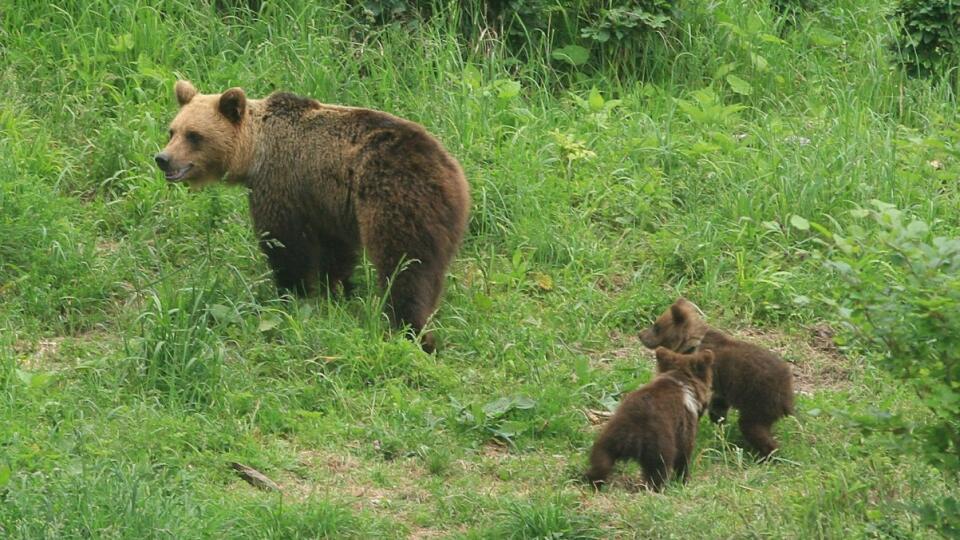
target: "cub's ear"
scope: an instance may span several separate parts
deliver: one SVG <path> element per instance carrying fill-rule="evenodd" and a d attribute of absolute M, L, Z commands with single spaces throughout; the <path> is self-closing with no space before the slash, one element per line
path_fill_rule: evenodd
<path fill-rule="evenodd" d="M 678 324 L 683 324 L 688 318 L 688 309 L 687 302 L 684 298 L 680 298 L 670 306 L 671 314 L 674 322 Z"/>
<path fill-rule="evenodd" d="M 671 350 L 661 346 L 656 348 L 655 353 L 657 361 L 657 372 L 660 373 L 674 369 L 676 364 L 675 355 Z"/>
<path fill-rule="evenodd" d="M 699 353 L 699 357 L 694 364 L 695 375 L 702 380 L 706 380 L 708 374 L 712 368 L 715 359 L 713 351 L 705 350 Z"/>
<path fill-rule="evenodd" d="M 178 80 L 175 84 L 174 88 L 176 97 L 179 104 L 182 107 L 191 101 L 198 93 L 196 89 L 189 81 L 183 80 Z"/>
<path fill-rule="evenodd" d="M 218 106 L 219 112 L 234 124 L 240 123 L 245 116 L 246 108 L 246 97 L 244 91 L 240 88 L 235 87 L 228 90 L 221 95 Z"/>

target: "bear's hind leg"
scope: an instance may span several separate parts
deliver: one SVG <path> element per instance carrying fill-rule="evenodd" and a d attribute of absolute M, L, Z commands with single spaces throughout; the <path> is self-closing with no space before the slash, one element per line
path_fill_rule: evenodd
<path fill-rule="evenodd" d="M 438 272 L 416 261 L 412 261 L 407 268 L 400 270 L 389 284 L 389 304 L 387 308 L 395 327 L 409 326 L 412 337 L 420 336 L 420 342 L 424 351 L 430 353 L 436 351 L 435 339 L 432 332 L 423 332 L 429 318 L 433 311 L 442 288 L 442 272 Z"/>
<path fill-rule="evenodd" d="M 389 288 L 387 312 L 395 328 L 409 325 L 412 334 L 419 335 L 422 349 L 429 353 L 435 351 L 435 342 L 432 333 L 423 331 L 438 302 L 443 286 L 445 270 L 455 253 L 459 235 L 443 222 L 436 222 L 435 217 L 423 217 L 438 213 L 417 205 L 415 201 L 379 200 L 367 202 L 358 212 L 361 239 L 368 256 L 377 269 L 381 290 Z"/>
<path fill-rule="evenodd" d="M 437 303 L 443 286 L 444 268 L 434 260 L 409 257 L 402 258 L 387 247 L 366 242 L 368 254 L 378 271 L 378 278 L 381 289 L 388 292 L 388 304 L 386 308 L 392 324 L 398 328 L 409 325 L 412 337 L 420 335 L 421 346 L 425 352 L 432 353 L 435 349 L 435 341 L 431 332 L 422 333 L 424 328 Z"/>
<path fill-rule="evenodd" d="M 761 460 L 766 460 L 778 447 L 778 445 L 772 436 L 771 429 L 773 421 L 754 417 L 747 412 L 741 410 L 741 417 L 739 423 L 740 430 L 747 441 L 759 455 Z"/>
<path fill-rule="evenodd" d="M 656 492 L 661 491 L 670 476 L 672 467 L 676 460 L 676 449 L 671 448 L 669 444 L 659 444 L 659 441 L 648 440 L 648 444 L 644 447 L 639 459 L 644 475 L 644 479 L 648 488 Z"/>

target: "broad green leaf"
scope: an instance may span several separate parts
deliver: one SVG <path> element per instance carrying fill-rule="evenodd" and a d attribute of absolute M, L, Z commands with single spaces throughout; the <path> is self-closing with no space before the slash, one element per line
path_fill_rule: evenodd
<path fill-rule="evenodd" d="M 522 88 L 520 83 L 511 79 L 500 79 L 495 81 L 493 85 L 497 92 L 497 97 L 502 100 L 509 100 L 517 96 Z"/>
<path fill-rule="evenodd" d="M 29 387 L 31 383 L 33 376 L 31 372 L 19 369 L 15 369 L 15 373 L 18 379 L 25 385 Z"/>
<path fill-rule="evenodd" d="M 592 112 L 598 112 L 603 109 L 604 100 L 597 88 L 594 86 L 591 90 L 589 95 L 588 100 L 589 107 Z"/>
<path fill-rule="evenodd" d="M 580 66 L 586 63 L 589 58 L 589 50 L 583 47 L 576 45 L 568 45 L 554 50 L 551 55 L 552 59 L 563 61 L 575 66 Z"/>
<path fill-rule="evenodd" d="M 482 410 L 485 415 L 495 417 L 503 414 L 510 410 L 513 406 L 513 399 L 508 397 L 502 397 L 483 405 Z"/>
<path fill-rule="evenodd" d="M 263 332 L 267 332 L 274 329 L 280 325 L 281 321 L 280 317 L 263 317 L 260 322 L 258 326 L 258 331 Z"/>
<path fill-rule="evenodd" d="M 478 68 L 471 64 L 469 64 L 463 69 L 462 79 L 464 84 L 475 90 L 480 88 L 482 84 L 482 77 Z"/>
<path fill-rule="evenodd" d="M 238 320 L 239 316 L 233 308 L 220 304 L 211 304 L 209 307 L 210 314 L 219 322 L 234 322 Z"/>
<path fill-rule="evenodd" d="M 780 38 L 774 35 L 766 33 L 761 33 L 759 36 L 761 41 L 768 43 L 779 44 L 785 44 L 786 42 Z"/>
<path fill-rule="evenodd" d="M 810 229 L 810 224 L 808 220 L 795 214 L 791 216 L 790 221 L 791 225 L 795 228 L 802 231 L 806 231 Z"/>
<path fill-rule="evenodd" d="M 731 72 L 736 68 L 737 65 L 734 61 L 729 63 L 725 63 L 718 67 L 714 74 L 714 79 L 721 79 Z"/>
<path fill-rule="evenodd" d="M 820 47 L 828 47 L 830 48 L 837 47 L 843 44 L 843 39 L 822 28 L 814 27 L 808 30 L 809 37 L 813 45 Z"/>
<path fill-rule="evenodd" d="M 759 71 L 764 72 L 768 70 L 769 66 L 768 62 L 765 57 L 751 52 L 750 55 L 753 66 Z"/>
<path fill-rule="evenodd" d="M 536 401 L 528 397 L 524 396 L 515 396 L 512 401 L 512 404 L 516 409 L 525 410 L 534 408 L 536 405 Z"/>
<path fill-rule="evenodd" d="M 493 307 L 493 303 L 492 299 L 483 293 L 477 292 L 474 296 L 474 303 L 478 309 L 485 311 L 490 309 Z"/>
<path fill-rule="evenodd" d="M 732 90 L 736 93 L 741 95 L 748 96 L 753 93 L 753 87 L 748 82 L 733 74 L 727 74 L 726 79 L 730 85 Z"/>

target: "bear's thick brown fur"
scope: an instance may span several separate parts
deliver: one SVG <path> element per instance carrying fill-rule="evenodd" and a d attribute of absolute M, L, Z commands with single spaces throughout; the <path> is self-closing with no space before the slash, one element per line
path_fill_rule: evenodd
<path fill-rule="evenodd" d="M 617 460 L 632 459 L 641 465 L 647 487 L 659 492 L 672 471 L 685 482 L 688 477 L 688 465 L 692 455 L 700 417 L 709 400 L 712 371 L 713 353 L 705 351 L 689 355 L 675 353 L 665 348 L 656 350 L 658 375 L 650 382 L 626 396 L 595 442 L 590 455 L 590 467 L 586 474 L 586 479 L 598 488 L 607 478 Z"/>
<path fill-rule="evenodd" d="M 640 339 L 647 348 L 665 347 L 678 352 L 711 351 L 715 354 L 713 381 L 713 396 L 709 408 L 711 421 L 717 422 L 724 419 L 730 406 L 739 411 L 739 427 L 744 437 L 763 460 L 767 458 L 779 447 L 771 434 L 772 425 L 782 417 L 792 414 L 794 405 L 793 378 L 789 365 L 773 352 L 749 343 L 733 339 L 721 332 L 710 327 L 702 320 L 696 307 L 684 298 L 680 298 L 648 328 L 640 332 Z"/>
<path fill-rule="evenodd" d="M 465 232 L 470 204 L 468 184 L 458 162 L 422 126 L 376 110 L 328 105 L 288 93 L 275 93 L 264 99 L 248 99 L 241 88 L 232 88 L 221 94 L 201 94 L 187 81 L 178 81 L 174 90 L 181 109 L 170 125 L 168 145 L 155 158 L 167 179 L 197 186 L 225 177 L 227 181 L 248 188 L 251 216 L 279 289 L 305 295 L 314 291 L 315 283 L 347 289 L 361 247 L 377 269 L 380 286 L 385 289 L 390 281 L 388 313 L 396 326 L 409 325 L 413 332 L 420 334 L 437 305 L 446 272 Z M 433 351 L 434 338 L 428 333 L 421 335 L 423 349 Z"/>

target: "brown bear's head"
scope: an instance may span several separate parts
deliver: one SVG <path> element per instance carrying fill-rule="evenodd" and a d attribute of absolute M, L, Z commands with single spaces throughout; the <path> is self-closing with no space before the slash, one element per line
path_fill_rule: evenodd
<path fill-rule="evenodd" d="M 652 326 L 641 331 L 639 335 L 641 342 L 648 348 L 653 349 L 660 346 L 679 352 L 690 352 L 697 348 L 707 328 L 694 305 L 684 298 L 680 298 L 658 318 Z"/>
<path fill-rule="evenodd" d="M 709 388 L 712 383 L 712 367 L 714 360 L 713 351 L 705 350 L 690 354 L 682 354 L 674 352 L 664 347 L 659 347 L 655 350 L 657 361 L 657 372 L 662 373 L 676 369 L 691 379 L 702 381 L 705 387 Z"/>
<path fill-rule="evenodd" d="M 200 94 L 191 83 L 181 80 L 175 84 L 175 95 L 181 108 L 169 127 L 169 140 L 165 148 L 155 156 L 155 161 L 170 182 L 183 181 L 195 187 L 217 180 L 235 169 L 246 147 L 247 97 L 241 88 L 232 88 L 221 94 Z"/>

